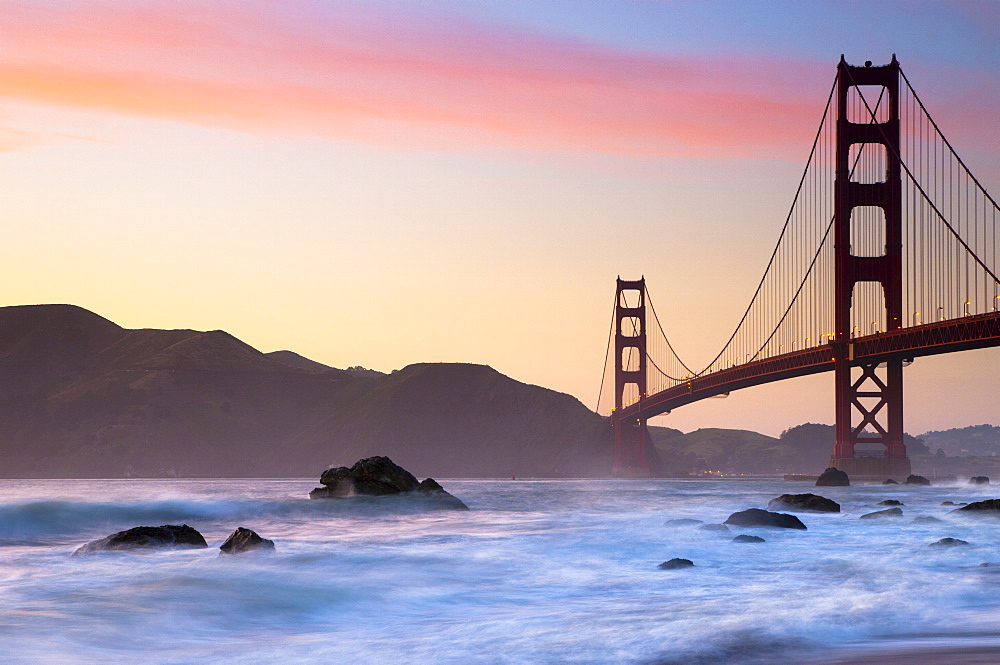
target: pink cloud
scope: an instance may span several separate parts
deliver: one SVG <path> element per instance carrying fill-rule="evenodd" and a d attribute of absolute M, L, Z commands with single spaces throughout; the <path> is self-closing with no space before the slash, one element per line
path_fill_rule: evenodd
<path fill-rule="evenodd" d="M 832 66 L 685 59 L 633 53 L 491 28 L 445 16 L 384 14 L 341 7 L 297 18 L 282 14 L 278 2 L 76 3 L 57 9 L 13 2 L 6 10 L 0 49 L 0 96 L 31 102 L 106 111 L 255 132 L 309 135 L 410 147 L 450 150 L 497 146 L 549 151 L 582 151 L 636 155 L 747 156 L 800 159 L 811 141 L 833 73 Z M 819 82 L 801 90 L 800 81 Z"/>

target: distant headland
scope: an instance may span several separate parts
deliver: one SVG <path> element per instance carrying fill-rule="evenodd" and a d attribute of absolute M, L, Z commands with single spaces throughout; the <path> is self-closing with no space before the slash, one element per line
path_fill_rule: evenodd
<path fill-rule="evenodd" d="M 595 414 L 574 397 L 517 381 L 481 364 L 420 363 L 386 374 L 359 367 L 335 369 L 288 351 L 263 353 L 223 331 L 127 329 L 74 304 L 0 307 L 0 477 L 47 478 L 106 477 L 313 477 L 319 469 L 385 454 L 423 477 L 604 477 L 610 474 L 613 451 L 612 433 L 608 420 Z M 829 425 L 801 425 L 776 438 L 741 430 L 702 429 L 687 434 L 665 427 L 650 427 L 654 475 L 686 477 L 691 472 L 739 473 L 816 472 L 826 467 L 831 447 Z M 918 469 L 933 464 L 941 471 L 963 474 L 962 457 L 955 456 L 964 430 L 928 433 L 929 442 L 941 442 L 946 450 L 936 454 L 921 441 L 907 440 Z M 990 475 L 989 463 L 1000 460 L 1000 428 L 967 428 L 978 443 L 968 472 Z"/>

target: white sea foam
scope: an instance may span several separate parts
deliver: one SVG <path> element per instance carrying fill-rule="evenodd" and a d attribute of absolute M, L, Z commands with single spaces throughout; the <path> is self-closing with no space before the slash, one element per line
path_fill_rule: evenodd
<path fill-rule="evenodd" d="M 808 531 L 732 529 L 727 533 L 664 524 L 682 516 L 719 524 L 733 511 L 762 506 L 780 493 L 813 491 L 805 485 L 766 481 L 446 481 L 443 485 L 470 505 L 471 511 L 428 510 L 425 504 L 388 499 L 308 501 L 312 481 L 149 481 L 0 481 L 0 636 L 5 662 L 20 664 L 62 662 L 222 663 L 237 654 L 252 661 L 385 663 L 418 659 L 444 663 L 632 663 L 646 665 L 805 662 L 813 652 L 833 645 L 930 633 L 975 636 L 995 629 L 1000 569 L 979 567 L 981 562 L 1000 561 L 1000 520 L 964 518 L 939 505 L 944 500 L 974 500 L 991 496 L 988 489 L 962 486 L 824 488 L 818 492 L 843 504 L 842 514 L 800 514 Z M 210 549 L 70 557 L 79 544 L 134 525 L 188 523 L 206 535 Z M 276 553 L 262 556 L 218 557 L 217 546 L 239 525 L 276 540 Z M 904 518 L 858 520 L 886 497 L 903 501 Z M 696 568 L 662 572 L 656 565 L 675 556 L 693 560 Z M 962 538 L 969 547 L 928 548 L 942 537 Z M 765 544 L 733 544 L 738 533 L 763 535 Z M 943 523 L 912 523 L 917 515 L 934 515 Z"/>

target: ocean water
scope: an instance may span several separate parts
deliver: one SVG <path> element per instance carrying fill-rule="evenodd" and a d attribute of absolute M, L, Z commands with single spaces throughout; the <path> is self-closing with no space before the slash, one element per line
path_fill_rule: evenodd
<path fill-rule="evenodd" d="M 805 483 L 722 480 L 442 480 L 443 486 L 468 504 L 470 511 L 432 510 L 425 503 L 388 498 L 309 501 L 313 479 L 285 480 L 0 480 L 0 660 L 4 663 L 285 663 L 592 664 L 691 665 L 818 662 L 831 649 L 862 650 L 889 643 L 996 644 L 1000 611 L 1000 567 L 980 567 L 983 562 L 1000 562 L 1000 520 L 959 517 L 939 503 L 999 497 L 1000 488 L 954 486 L 814 488 Z M 664 524 L 671 519 L 688 517 L 718 524 L 734 511 L 766 505 L 776 495 L 814 491 L 842 503 L 842 514 L 799 513 L 808 531 L 732 528 L 728 533 Z M 133 526 L 184 523 L 205 535 L 210 549 L 70 556 L 81 544 Z M 276 541 L 275 553 L 219 557 L 218 545 L 239 525 Z M 904 501 L 902 519 L 859 520 L 887 497 Z M 695 568 L 664 572 L 657 564 L 677 556 L 693 560 Z M 969 547 L 928 548 L 943 536 L 967 540 Z M 742 532 L 763 536 L 764 544 L 735 544 L 731 539 Z M 914 516 L 940 517 L 941 523 L 913 523 Z"/>

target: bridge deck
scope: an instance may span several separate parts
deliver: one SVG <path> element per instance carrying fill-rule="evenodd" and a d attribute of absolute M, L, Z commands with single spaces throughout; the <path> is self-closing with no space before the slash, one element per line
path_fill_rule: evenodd
<path fill-rule="evenodd" d="M 613 422 L 630 418 L 647 419 L 693 402 L 748 387 L 786 379 L 834 370 L 835 345 L 828 344 L 764 359 L 706 374 L 651 395 L 612 414 Z M 900 329 L 896 331 L 854 338 L 848 345 L 847 353 L 853 352 L 852 365 L 880 363 L 892 359 L 906 359 L 972 349 L 1000 346 L 1000 312 L 992 312 Z"/>

